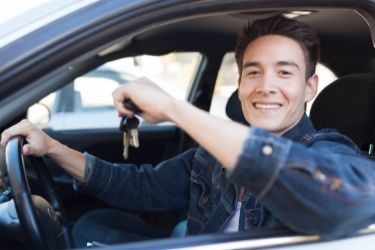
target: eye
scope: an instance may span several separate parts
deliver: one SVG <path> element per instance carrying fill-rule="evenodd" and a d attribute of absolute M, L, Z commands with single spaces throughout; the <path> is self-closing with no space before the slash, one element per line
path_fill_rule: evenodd
<path fill-rule="evenodd" d="M 289 71 L 283 70 L 281 70 L 280 72 L 279 70 L 279 75 L 282 77 L 287 77 L 293 74 Z"/>
<path fill-rule="evenodd" d="M 255 77 L 259 76 L 260 72 L 258 71 L 252 70 L 254 71 L 249 71 L 248 70 L 247 75 L 251 77 Z"/>

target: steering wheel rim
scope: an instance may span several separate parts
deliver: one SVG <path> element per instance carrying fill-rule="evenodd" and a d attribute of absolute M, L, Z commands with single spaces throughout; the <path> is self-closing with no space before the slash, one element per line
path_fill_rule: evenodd
<path fill-rule="evenodd" d="M 10 139 L 6 147 L 6 159 L 8 176 L 18 216 L 26 237 L 28 244 L 33 249 L 44 249 L 71 248 L 74 246 L 69 227 L 63 216 L 63 208 L 60 200 L 55 191 L 52 178 L 43 160 L 37 161 L 35 157 L 30 161 L 35 162 L 43 166 L 35 166 L 38 176 L 47 192 L 49 199 L 53 202 L 53 207 L 45 200 L 41 197 L 31 195 L 30 188 L 26 176 L 24 160 L 22 153 L 23 137 L 17 136 Z"/>

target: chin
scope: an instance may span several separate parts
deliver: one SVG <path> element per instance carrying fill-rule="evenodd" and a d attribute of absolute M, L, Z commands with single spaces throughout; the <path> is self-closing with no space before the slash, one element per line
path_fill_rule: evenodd
<path fill-rule="evenodd" d="M 280 125 L 280 119 L 275 119 L 275 117 L 254 115 L 248 115 L 250 116 L 245 116 L 247 120 L 252 126 L 260 128 L 269 128 L 273 127 L 274 128 Z"/>
<path fill-rule="evenodd" d="M 269 132 L 274 133 L 276 132 L 274 131 L 280 131 L 280 127 L 279 124 L 271 123 L 268 121 L 263 121 L 265 122 L 259 121 L 255 121 L 257 122 L 250 122 L 251 126 L 258 128 L 263 129 Z"/>

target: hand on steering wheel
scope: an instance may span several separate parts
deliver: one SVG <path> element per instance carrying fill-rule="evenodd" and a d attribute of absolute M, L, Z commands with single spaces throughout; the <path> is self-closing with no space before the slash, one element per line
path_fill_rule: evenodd
<path fill-rule="evenodd" d="M 62 204 L 55 190 L 53 180 L 43 159 L 42 158 L 30 157 L 30 159 L 46 192 L 48 201 L 41 197 L 36 195 L 31 195 L 29 186 L 27 181 L 24 161 L 22 151 L 23 137 L 17 136 L 9 140 L 6 147 L 6 159 L 8 176 L 17 213 L 27 241 L 29 249 L 58 249 L 73 248 L 74 245 L 69 227 L 64 215 Z"/>

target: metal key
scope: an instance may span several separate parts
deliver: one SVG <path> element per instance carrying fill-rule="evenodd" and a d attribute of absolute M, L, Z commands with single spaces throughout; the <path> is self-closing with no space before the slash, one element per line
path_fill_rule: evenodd
<path fill-rule="evenodd" d="M 140 147 L 139 146 L 138 130 L 137 128 L 133 129 L 130 129 L 130 145 L 136 148 Z"/>
<path fill-rule="evenodd" d="M 138 148 L 139 146 L 138 127 L 140 122 L 138 118 L 134 116 L 135 117 L 129 118 L 127 118 L 126 125 L 128 129 L 130 129 L 129 137 L 128 138 L 130 139 L 129 142 L 131 146 Z M 140 113 L 142 111 L 130 100 L 125 100 L 124 103 L 124 107 L 130 110 L 136 114 Z"/>
<path fill-rule="evenodd" d="M 124 147 L 123 151 L 123 155 L 124 159 L 127 159 L 129 155 L 129 146 L 131 146 L 137 148 L 139 147 L 138 130 L 139 120 L 136 116 L 132 117 L 125 116 L 121 118 L 120 126 L 120 130 L 123 131 L 123 147 Z"/>
<path fill-rule="evenodd" d="M 129 155 L 129 146 L 131 146 L 137 148 L 139 147 L 138 130 L 139 123 L 140 123 L 138 118 L 134 116 L 132 117 L 125 116 L 121 118 L 120 126 L 120 130 L 123 131 L 123 155 L 124 159 L 127 159 Z M 124 102 L 124 106 L 128 109 L 132 110 L 134 113 L 138 113 L 141 111 L 129 100 L 128 100 Z"/>
<path fill-rule="evenodd" d="M 120 126 L 120 128 L 123 132 L 124 130 L 124 135 L 128 140 L 129 145 L 137 148 L 138 146 L 139 148 L 138 129 L 139 123 L 140 123 L 138 118 L 136 117 L 135 116 L 130 118 L 131 117 L 124 116 L 121 121 Z"/>
<path fill-rule="evenodd" d="M 129 145 L 130 147 L 129 142 L 128 133 L 125 131 L 123 131 L 123 158 L 126 160 L 128 158 L 129 154 Z"/>

